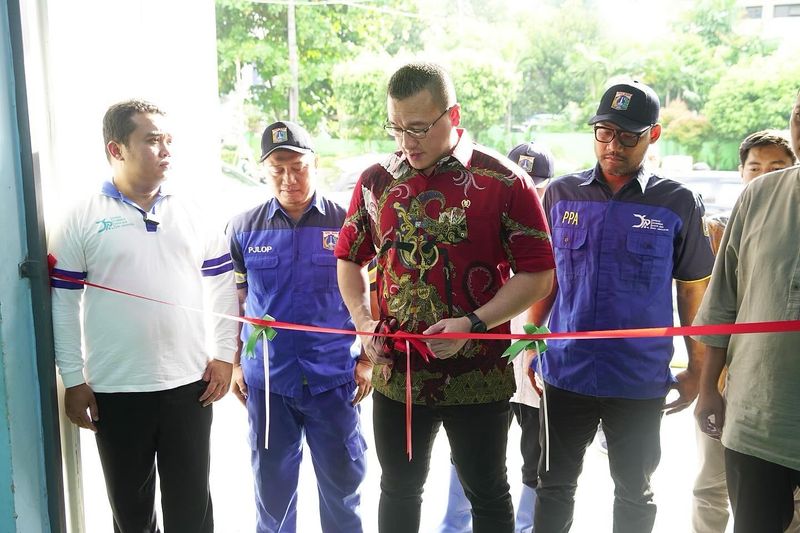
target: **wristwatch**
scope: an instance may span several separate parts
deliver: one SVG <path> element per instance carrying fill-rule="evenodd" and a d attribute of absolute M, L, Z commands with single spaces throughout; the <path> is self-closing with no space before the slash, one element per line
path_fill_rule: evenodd
<path fill-rule="evenodd" d="M 470 320 L 471 325 L 470 332 L 475 333 L 485 333 L 487 330 L 487 325 L 473 312 L 471 312 L 465 316 Z"/>

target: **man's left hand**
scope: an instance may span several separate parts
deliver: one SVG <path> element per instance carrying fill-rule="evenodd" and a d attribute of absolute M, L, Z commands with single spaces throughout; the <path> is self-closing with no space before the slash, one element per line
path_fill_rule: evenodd
<path fill-rule="evenodd" d="M 229 390 L 232 374 L 232 364 L 219 360 L 213 359 L 207 364 L 202 380 L 208 382 L 208 386 L 199 399 L 203 407 L 205 407 L 222 398 Z"/>
<path fill-rule="evenodd" d="M 443 319 L 432 325 L 422 332 L 425 335 L 443 333 L 469 333 L 471 328 L 471 323 L 468 318 L 464 317 Z M 446 359 L 456 354 L 466 343 L 468 339 L 436 339 L 425 342 L 435 356 L 440 359 Z"/>
<path fill-rule="evenodd" d="M 671 388 L 677 390 L 679 394 L 678 398 L 663 407 L 667 415 L 673 414 L 681 411 L 687 408 L 697 397 L 699 390 L 699 374 L 688 369 L 677 374 L 676 378 L 677 382 L 672 385 Z"/>
<path fill-rule="evenodd" d="M 356 394 L 352 404 L 353 406 L 357 405 L 368 396 L 372 391 L 372 383 L 373 363 L 367 359 L 363 359 L 359 358 L 354 370 L 354 376 L 357 387 Z"/>

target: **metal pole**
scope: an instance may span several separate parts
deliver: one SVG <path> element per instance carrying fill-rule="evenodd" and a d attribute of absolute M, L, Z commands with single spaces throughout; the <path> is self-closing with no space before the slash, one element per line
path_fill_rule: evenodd
<path fill-rule="evenodd" d="M 48 267 L 42 203 L 41 184 L 36 174 L 31 142 L 23 46 L 22 21 L 19 0 L 8 0 L 8 14 L 14 78 L 14 88 L 19 139 L 19 152 L 22 174 L 22 184 L 28 254 L 26 261 L 20 265 L 20 275 L 29 278 L 30 282 L 34 327 L 36 334 L 36 351 L 44 458 L 47 509 L 51 532 L 66 533 L 66 526 L 59 428 L 58 409 Z"/>
<path fill-rule="evenodd" d="M 291 83 L 289 91 L 289 119 L 295 122 L 299 122 L 299 74 L 297 43 L 296 32 L 295 9 L 295 0 L 289 0 L 288 5 L 287 28 L 287 39 L 289 62 L 289 67 L 291 79 Z"/>

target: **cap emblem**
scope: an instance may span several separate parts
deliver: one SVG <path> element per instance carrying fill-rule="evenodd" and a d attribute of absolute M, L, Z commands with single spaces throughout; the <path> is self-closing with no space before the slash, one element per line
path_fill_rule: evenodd
<path fill-rule="evenodd" d="M 616 92 L 611 104 L 611 108 L 620 111 L 626 111 L 630 104 L 632 96 L 633 94 L 619 91 L 621 92 Z"/>
<path fill-rule="evenodd" d="M 275 128 L 272 132 L 272 139 L 273 143 L 277 143 L 286 142 L 288 139 L 288 133 L 286 127 L 279 128 Z"/>
<path fill-rule="evenodd" d="M 524 170 L 529 173 L 532 172 L 535 158 L 536 157 L 532 156 L 520 155 L 518 162 L 518 165 Z"/>

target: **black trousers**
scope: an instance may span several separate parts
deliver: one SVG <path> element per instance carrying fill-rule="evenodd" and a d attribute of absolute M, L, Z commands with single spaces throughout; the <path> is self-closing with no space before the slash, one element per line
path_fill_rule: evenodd
<path fill-rule="evenodd" d="M 510 406 L 513 414 L 520 426 L 521 430 L 520 449 L 523 460 L 522 470 L 522 482 L 526 485 L 535 489 L 538 483 L 538 464 L 541 452 L 541 447 L 539 438 L 540 426 L 539 409 L 525 404 L 515 402 L 511 402 Z"/>
<path fill-rule="evenodd" d="M 95 393 L 100 419 L 97 423 L 96 440 L 114 520 L 114 532 L 119 533 L 159 533 L 156 521 L 155 502 L 155 480 L 157 464 L 165 533 L 213 533 L 213 512 L 208 480 L 209 470 L 209 442 L 212 413 L 211 406 L 203 408 L 198 399 L 207 386 L 207 382 L 200 381 L 165 391 L 135 393 Z"/>
<path fill-rule="evenodd" d="M 652 530 L 656 514 L 650 482 L 651 477 L 660 460 L 660 425 L 662 414 L 663 398 L 643 400 L 591 397 L 556 388 L 546 384 L 546 402 L 549 418 L 550 456 L 550 470 L 545 472 L 546 451 L 544 425 L 541 419 L 541 440 L 543 448 L 539 466 L 539 483 L 535 508 L 534 531 L 544 533 L 567 533 L 573 522 L 574 497 L 586 449 L 594 437 L 600 420 L 607 439 L 610 471 L 615 487 L 613 533 L 645 533 Z M 544 409 L 540 409 L 543 418 Z"/>
<path fill-rule="evenodd" d="M 725 461 L 727 473 L 727 484 L 734 517 L 734 533 L 782 533 L 788 528 L 793 518 L 794 506 L 794 490 L 800 486 L 800 471 L 796 470 L 726 448 L 725 453 Z"/>
<path fill-rule="evenodd" d="M 382 471 L 378 522 L 380 533 L 413 533 L 419 530 L 423 486 L 427 478 L 432 447 L 439 427 L 444 426 L 451 447 L 451 455 L 466 495 L 472 506 L 474 533 L 511 533 L 514 528 L 513 509 L 506 472 L 506 451 L 509 416 L 509 404 L 508 400 L 484 404 L 433 407 L 414 405 L 412 411 L 412 432 L 413 460 L 409 463 L 405 446 L 405 404 L 373 392 L 373 421 L 376 450 Z"/>

